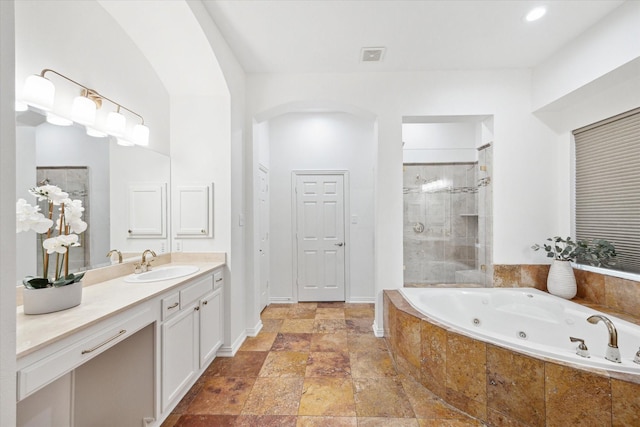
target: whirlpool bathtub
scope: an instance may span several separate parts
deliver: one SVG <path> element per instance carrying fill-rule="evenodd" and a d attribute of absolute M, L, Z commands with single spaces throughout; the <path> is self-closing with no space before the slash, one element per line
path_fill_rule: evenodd
<path fill-rule="evenodd" d="M 604 358 L 609 340 L 608 329 L 604 323 L 590 324 L 586 319 L 592 315 L 603 313 L 532 288 L 402 288 L 400 292 L 412 307 L 428 318 L 480 340 L 535 356 L 553 359 L 592 368 L 640 375 L 640 364 L 634 363 L 634 357 L 640 346 L 640 326 L 606 314 L 615 326 L 622 363 L 612 362 Z M 571 341 L 570 337 L 583 339 L 591 356 L 587 358 L 576 354 L 577 343 Z"/>

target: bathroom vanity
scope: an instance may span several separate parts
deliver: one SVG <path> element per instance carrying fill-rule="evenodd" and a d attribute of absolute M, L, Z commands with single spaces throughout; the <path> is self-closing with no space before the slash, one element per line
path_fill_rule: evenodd
<path fill-rule="evenodd" d="M 121 276 L 83 287 L 83 303 L 74 308 L 60 312 L 34 316 L 23 315 L 21 305 L 17 311 L 17 396 L 18 426 L 148 426 L 159 426 L 211 362 L 222 343 L 223 323 L 224 259 L 223 257 L 189 262 L 171 260 L 166 266 L 190 264 L 200 268 L 197 272 L 179 278 L 141 283 L 129 283 Z"/>

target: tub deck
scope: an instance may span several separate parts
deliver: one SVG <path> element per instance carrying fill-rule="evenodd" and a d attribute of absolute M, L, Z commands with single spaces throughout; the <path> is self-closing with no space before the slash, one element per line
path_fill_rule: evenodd
<path fill-rule="evenodd" d="M 640 425 L 640 375 L 588 368 L 544 358 L 537 358 L 493 344 L 487 343 L 428 319 L 412 307 L 398 291 L 384 291 L 385 337 L 399 371 L 413 377 L 430 390 L 453 406 L 490 425 L 523 425 L 527 426 L 580 425 L 617 426 Z M 573 299 L 573 301 L 639 325 L 640 318 L 586 301 Z"/>

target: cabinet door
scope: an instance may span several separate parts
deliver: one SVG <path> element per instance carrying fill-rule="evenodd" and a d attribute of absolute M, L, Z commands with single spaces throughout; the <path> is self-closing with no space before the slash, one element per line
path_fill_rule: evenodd
<path fill-rule="evenodd" d="M 175 398 L 181 396 L 181 393 L 199 369 L 198 362 L 198 306 L 194 305 L 187 308 L 162 325 L 162 360 L 161 364 L 162 370 L 162 410 L 164 411 Z"/>
<path fill-rule="evenodd" d="M 177 210 L 176 215 L 176 235 L 179 237 L 212 237 L 211 229 L 212 217 L 211 185 L 193 185 L 191 186 L 178 186 L 176 190 Z"/>
<path fill-rule="evenodd" d="M 216 290 L 201 300 L 200 319 L 200 367 L 202 368 L 214 358 L 216 352 L 222 344 L 222 320 L 222 288 Z"/>
<path fill-rule="evenodd" d="M 128 200 L 129 208 L 129 215 L 128 234 L 129 238 L 140 238 L 165 237 L 166 209 L 166 184 L 137 184 L 129 186 L 129 196 Z"/>

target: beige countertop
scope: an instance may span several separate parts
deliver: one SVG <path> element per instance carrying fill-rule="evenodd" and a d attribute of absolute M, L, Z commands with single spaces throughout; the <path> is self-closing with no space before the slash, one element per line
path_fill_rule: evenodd
<path fill-rule="evenodd" d="M 128 283 L 124 281 L 124 275 L 87 286 L 83 287 L 82 303 L 76 307 L 58 312 L 38 315 L 24 315 L 22 306 L 17 307 L 16 355 L 18 359 L 102 321 L 145 302 L 183 284 L 187 281 L 204 275 L 226 264 L 223 256 L 221 260 L 209 260 L 195 259 L 191 261 L 181 257 L 177 259 L 171 258 L 170 262 L 161 264 L 162 266 L 181 265 L 194 265 L 199 267 L 199 271 L 190 275 L 174 279 L 143 283 Z"/>

